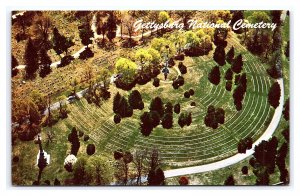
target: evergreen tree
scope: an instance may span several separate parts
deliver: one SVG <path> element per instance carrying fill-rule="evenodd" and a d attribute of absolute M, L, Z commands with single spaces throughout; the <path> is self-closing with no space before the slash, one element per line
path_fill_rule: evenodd
<path fill-rule="evenodd" d="M 113 13 L 110 13 L 106 23 L 107 29 L 107 36 L 110 41 L 111 43 L 112 41 L 116 36 L 117 22 L 115 17 Z"/>
<path fill-rule="evenodd" d="M 225 79 L 228 80 L 232 80 L 233 78 L 233 73 L 231 69 L 232 68 L 228 68 L 226 72 L 225 73 Z"/>
<path fill-rule="evenodd" d="M 289 118 L 289 98 L 288 98 L 285 103 L 284 106 L 283 115 L 286 121 L 287 120 L 288 122 Z"/>
<path fill-rule="evenodd" d="M 226 57 L 226 61 L 231 64 L 233 62 L 234 58 L 234 47 L 232 46 L 230 50 L 227 52 Z"/>
<path fill-rule="evenodd" d="M 235 10 L 237 11 L 233 11 L 232 17 L 230 25 L 231 27 L 239 20 L 243 20 L 244 18 L 243 11 L 239 10 Z M 235 30 L 234 28 L 233 31 L 238 34 L 241 34 L 243 31 L 243 29 L 242 28 Z"/>
<path fill-rule="evenodd" d="M 235 181 L 233 175 L 231 175 L 225 180 L 224 185 L 231 186 L 235 185 Z"/>
<path fill-rule="evenodd" d="M 50 58 L 47 53 L 47 50 L 43 49 L 40 52 L 40 71 L 39 73 L 40 77 L 44 78 L 46 76 L 50 73 L 51 73 L 52 70 L 51 70 L 50 66 L 52 62 Z"/>
<path fill-rule="evenodd" d="M 155 186 L 164 185 L 165 178 L 163 170 L 160 168 L 158 168 L 154 170 L 150 170 L 148 176 L 147 181 L 148 179 L 148 185 L 151 186 Z"/>
<path fill-rule="evenodd" d="M 162 101 L 160 97 L 154 97 L 156 98 L 152 99 L 152 101 L 151 101 L 149 109 L 152 111 L 157 111 L 161 118 L 163 116 L 164 112 L 163 102 Z"/>
<path fill-rule="evenodd" d="M 25 70 L 27 79 L 31 79 L 35 77 L 35 74 L 39 67 L 38 64 L 38 52 L 34 45 L 33 44 L 32 40 L 29 37 L 26 47 L 24 57 L 26 65 Z"/>
<path fill-rule="evenodd" d="M 220 73 L 220 71 L 218 66 L 215 66 L 215 68 L 214 66 L 209 74 L 208 78 L 211 83 L 215 85 L 218 85 L 220 82 L 220 76 L 221 78 Z"/>
<path fill-rule="evenodd" d="M 268 97 L 268 101 L 270 105 L 276 109 L 279 105 L 279 102 L 281 94 L 281 89 L 279 84 L 277 83 L 279 82 L 274 82 L 269 91 Z"/>
<path fill-rule="evenodd" d="M 172 128 L 173 124 L 173 117 L 172 113 L 165 113 L 162 119 L 161 125 L 162 123 L 163 128 L 169 129 Z"/>
<path fill-rule="evenodd" d="M 128 101 L 130 105 L 133 109 L 137 109 L 142 110 L 144 107 L 144 103 L 143 103 L 141 95 L 138 90 L 133 90 L 130 94 L 128 98 Z"/>
<path fill-rule="evenodd" d="M 218 64 L 218 65 L 222 66 L 226 63 L 225 60 L 225 51 L 223 46 L 217 46 L 214 53 L 213 58 Z"/>
<path fill-rule="evenodd" d="M 91 39 L 94 35 L 93 31 L 92 31 L 88 22 L 84 24 L 83 24 L 81 29 L 79 29 L 79 35 L 81 39 L 81 43 L 86 46 L 87 46 L 92 43 L 92 40 Z"/>
<path fill-rule="evenodd" d="M 174 105 L 174 112 L 178 114 L 180 113 L 180 104 L 178 103 Z"/>
<path fill-rule="evenodd" d="M 61 35 L 56 27 L 53 30 L 53 41 L 52 39 L 53 45 L 53 49 L 55 50 L 56 54 L 60 56 L 64 52 L 66 57 L 68 54 L 68 49 L 74 45 L 74 43 L 71 38 L 68 38 L 63 35 Z"/>
<path fill-rule="evenodd" d="M 243 61 L 242 56 L 241 54 L 237 56 L 234 60 L 232 66 L 232 68 L 231 68 L 233 72 L 238 73 L 240 73 L 242 69 L 243 65 Z"/>

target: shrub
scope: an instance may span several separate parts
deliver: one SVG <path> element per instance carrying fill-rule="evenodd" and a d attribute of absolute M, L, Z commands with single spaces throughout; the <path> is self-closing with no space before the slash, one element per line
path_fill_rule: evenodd
<path fill-rule="evenodd" d="M 153 84 L 152 82 L 153 86 L 158 87 L 160 84 L 160 80 L 159 79 L 155 77 L 153 80 Z"/>
<path fill-rule="evenodd" d="M 185 186 L 183 185 L 188 185 L 189 184 L 189 180 L 188 177 L 184 176 L 181 176 L 178 181 L 180 185 Z"/>
<path fill-rule="evenodd" d="M 161 123 L 163 127 L 163 128 L 168 129 L 172 128 L 173 124 L 173 117 L 172 113 L 165 113 L 163 117 L 162 116 L 162 121 Z"/>
<path fill-rule="evenodd" d="M 190 94 L 189 91 L 186 91 L 184 94 L 185 99 L 186 98 L 190 98 Z"/>
<path fill-rule="evenodd" d="M 88 141 L 89 139 L 89 135 L 84 135 L 84 141 Z"/>
<path fill-rule="evenodd" d="M 119 114 L 115 114 L 117 115 L 114 115 L 114 120 L 115 124 L 117 124 L 121 122 L 121 116 Z"/>
<path fill-rule="evenodd" d="M 181 113 L 178 119 L 178 123 L 182 129 L 185 125 L 188 126 L 191 124 L 192 120 L 191 112 L 187 112 L 189 113 Z"/>
<path fill-rule="evenodd" d="M 140 92 L 136 90 L 133 90 L 130 94 L 128 98 L 128 102 L 130 106 L 134 109 L 137 109 L 142 110 L 144 107 L 144 105 Z"/>
<path fill-rule="evenodd" d="M 57 65 L 58 69 L 59 67 L 63 67 L 70 64 L 73 59 L 74 61 L 74 57 L 70 55 L 66 55 L 68 56 L 64 56 L 61 60 L 61 62 Z"/>
<path fill-rule="evenodd" d="M 86 151 L 88 155 L 93 155 L 95 152 L 95 145 L 93 144 L 88 144 Z"/>
<path fill-rule="evenodd" d="M 174 58 L 176 60 L 183 61 L 185 57 L 184 54 L 177 54 L 179 55 L 175 55 Z"/>
<path fill-rule="evenodd" d="M 189 93 L 192 97 L 193 96 L 195 92 L 193 91 L 195 90 L 191 89 L 190 88 Z"/>
<path fill-rule="evenodd" d="M 190 106 L 191 105 L 192 106 L 196 106 L 196 103 L 195 102 L 191 102 Z"/>
<path fill-rule="evenodd" d="M 178 103 L 174 105 L 174 112 L 178 114 L 180 113 L 180 104 Z"/>
<path fill-rule="evenodd" d="M 179 62 L 178 67 L 181 73 L 182 74 L 186 74 L 187 72 L 187 67 L 181 62 Z"/>
<path fill-rule="evenodd" d="M 123 156 L 123 152 L 120 148 L 120 150 L 114 151 L 114 159 L 116 160 L 120 160 Z"/>
<path fill-rule="evenodd" d="M 79 138 L 80 136 L 81 138 L 84 134 L 84 132 L 80 131 L 78 133 Z"/>
<path fill-rule="evenodd" d="M 247 166 L 243 166 L 241 170 L 244 175 L 248 175 L 248 167 Z"/>
<path fill-rule="evenodd" d="M 94 54 L 90 48 L 88 47 L 86 47 L 85 50 L 80 53 L 79 58 L 79 59 L 84 60 L 90 58 L 94 56 Z"/>

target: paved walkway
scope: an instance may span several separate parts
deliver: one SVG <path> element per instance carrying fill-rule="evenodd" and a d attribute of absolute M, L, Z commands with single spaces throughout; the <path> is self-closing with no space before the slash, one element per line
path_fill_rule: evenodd
<path fill-rule="evenodd" d="M 247 158 L 253 154 L 255 146 L 262 142 L 264 140 L 269 140 L 272 136 L 276 129 L 280 121 L 284 103 L 284 90 L 283 79 L 278 79 L 277 81 L 279 84 L 281 88 L 281 92 L 280 103 L 278 107 L 275 110 L 272 120 L 266 130 L 263 134 L 258 140 L 253 143 L 252 148 L 253 149 L 247 150 L 245 154 L 240 154 L 240 153 L 226 159 L 216 162 L 199 166 L 188 167 L 184 168 L 168 170 L 164 171 L 165 175 L 166 178 L 185 175 L 198 173 L 210 171 L 220 169 L 237 163 Z"/>

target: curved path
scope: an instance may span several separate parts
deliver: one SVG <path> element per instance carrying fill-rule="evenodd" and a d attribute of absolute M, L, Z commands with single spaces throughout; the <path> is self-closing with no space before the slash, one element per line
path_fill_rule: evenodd
<path fill-rule="evenodd" d="M 281 92 L 280 103 L 278 107 L 275 110 L 272 120 L 269 125 L 268 127 L 261 137 L 254 143 L 253 144 L 251 149 L 247 150 L 245 154 L 237 154 L 233 156 L 223 160 L 212 163 L 199 166 L 188 167 L 184 168 L 168 170 L 164 171 L 165 176 L 166 178 L 184 175 L 199 173 L 209 171 L 220 169 L 237 163 L 250 156 L 254 153 L 254 150 L 255 146 L 262 142 L 264 140 L 269 140 L 272 136 L 276 129 L 279 123 L 281 116 L 283 108 L 284 102 L 284 90 L 283 79 L 278 79 L 277 81 L 279 84 L 281 88 Z"/>
<path fill-rule="evenodd" d="M 174 177 L 179 176 L 204 172 L 211 171 L 223 168 L 237 163 L 247 158 L 253 154 L 255 146 L 262 142 L 264 140 L 269 140 L 272 136 L 279 124 L 281 117 L 283 109 L 284 101 L 284 88 L 283 79 L 281 78 L 276 80 L 279 83 L 281 91 L 280 102 L 279 106 L 276 108 L 272 119 L 269 125 L 266 130 L 263 134 L 258 140 L 254 142 L 251 149 L 247 150 L 245 154 L 241 154 L 239 153 L 233 156 L 223 160 L 208 164 L 198 166 L 188 167 L 177 169 L 173 169 L 164 171 L 165 177 L 166 178 Z M 286 17 L 287 12 L 283 11 L 281 15 L 281 21 L 284 21 Z"/>

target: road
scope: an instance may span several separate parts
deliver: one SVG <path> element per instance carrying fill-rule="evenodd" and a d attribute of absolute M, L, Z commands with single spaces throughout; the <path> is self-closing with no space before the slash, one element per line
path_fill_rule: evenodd
<path fill-rule="evenodd" d="M 284 101 L 284 90 L 283 79 L 278 79 L 277 81 L 279 84 L 281 88 L 281 92 L 280 103 L 278 107 L 275 110 L 272 120 L 266 130 L 263 134 L 258 140 L 254 142 L 251 149 L 247 150 L 245 154 L 240 154 L 240 153 L 226 159 L 212 163 L 198 166 L 189 167 L 177 169 L 168 170 L 164 171 L 165 177 L 168 178 L 178 176 L 193 174 L 204 172 L 211 171 L 223 168 L 228 166 L 233 165 L 247 158 L 253 154 L 255 146 L 262 142 L 264 140 L 269 140 L 273 135 L 280 121 L 283 109 Z"/>

